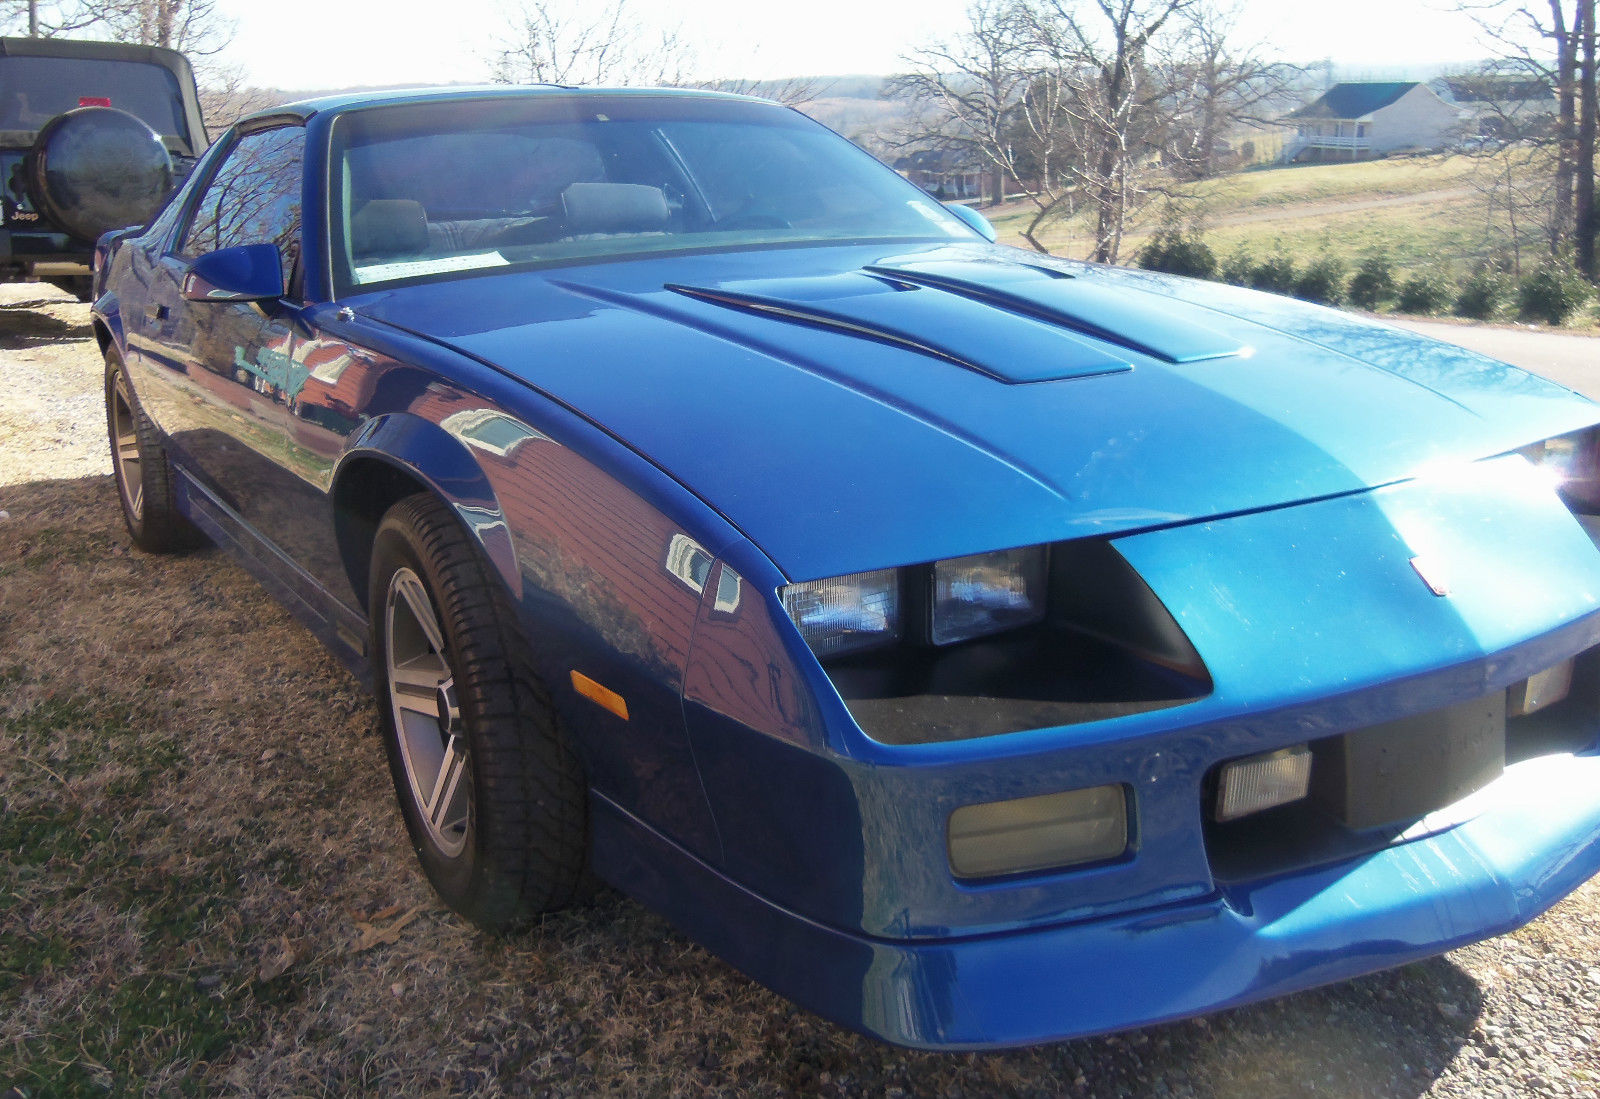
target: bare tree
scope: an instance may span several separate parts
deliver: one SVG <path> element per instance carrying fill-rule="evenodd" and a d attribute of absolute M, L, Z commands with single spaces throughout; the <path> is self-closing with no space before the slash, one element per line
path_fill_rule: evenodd
<path fill-rule="evenodd" d="M 646 29 L 630 15 L 629 0 L 607 0 L 601 5 L 585 6 L 573 0 L 521 0 L 505 15 L 505 26 L 496 43 L 491 62 L 494 80 L 506 83 L 542 83 L 562 85 L 670 85 L 684 83 L 687 52 L 679 28 Z"/>
<path fill-rule="evenodd" d="M 1030 10 L 1018 0 L 977 0 L 967 11 L 968 26 L 954 39 L 928 45 L 907 56 L 910 70 L 891 79 L 886 94 L 905 100 L 911 113 L 897 146 L 958 153 L 988 170 L 992 201 L 1001 202 L 1008 177 L 1034 202 L 1038 214 L 1024 234 L 1037 249 L 1044 250 L 1033 235 L 1050 210 L 1059 205 L 1058 196 L 1025 184 L 1014 124 L 1032 84 L 1042 69 Z"/>
<path fill-rule="evenodd" d="M 1596 263 L 1597 236 L 1600 232 L 1600 213 L 1596 207 L 1596 151 L 1597 127 L 1600 123 L 1600 96 L 1597 91 L 1596 48 L 1597 43 L 1596 0 L 1580 0 L 1577 33 L 1579 58 L 1577 67 L 1578 81 L 1577 109 L 1578 123 L 1575 159 L 1574 234 L 1575 261 L 1580 270 L 1593 281 L 1600 279 Z"/>
<path fill-rule="evenodd" d="M 583 85 L 694 87 L 759 96 L 799 107 L 819 96 L 823 84 L 814 78 L 798 77 L 766 81 L 734 78 L 699 79 L 690 74 L 698 67 L 699 54 L 678 26 L 649 26 L 634 18 L 628 0 L 610 0 L 599 6 L 585 6 L 576 0 L 521 0 L 505 12 L 504 26 L 490 58 L 492 77 L 496 82 Z"/>
<path fill-rule="evenodd" d="M 1233 9 L 1207 5 L 1201 0 L 979 0 L 968 11 L 968 28 L 952 42 L 927 47 L 910 56 L 913 70 L 896 78 L 890 90 L 911 104 L 913 123 L 901 140 L 905 146 L 962 150 L 1025 193 L 1035 210 L 1023 237 L 1041 251 L 1040 230 L 1053 220 L 1086 208 L 1094 216 L 1092 260 L 1117 262 L 1128 222 L 1162 178 L 1158 161 L 1178 159 L 1191 175 L 1215 170 L 1214 151 L 1222 136 L 1280 94 L 1294 70 L 1265 62 L 1257 49 L 1236 46 Z"/>
<path fill-rule="evenodd" d="M 1490 137 L 1468 154 L 1475 160 L 1475 170 L 1468 179 L 1481 196 L 1484 213 L 1483 240 L 1491 252 L 1508 257 L 1508 270 L 1517 278 L 1523 277 L 1526 252 L 1548 255 L 1552 221 L 1556 214 L 1554 165 L 1556 154 L 1553 144 Z"/>
<path fill-rule="evenodd" d="M 243 70 L 239 66 L 214 62 L 201 65 L 202 76 L 199 91 L 200 105 L 207 128 L 211 134 L 216 135 L 245 115 L 283 102 L 286 97 L 281 91 L 256 87 L 246 84 Z"/>
<path fill-rule="evenodd" d="M 1130 210 L 1143 196 L 1139 178 L 1142 158 L 1148 156 L 1154 131 L 1165 116 L 1162 102 L 1168 97 L 1151 57 L 1161 31 L 1197 6 L 1199 0 L 1046 0 L 1034 22 L 1041 41 L 1066 88 L 1062 116 L 1084 154 L 1073 163 L 1087 203 L 1095 211 L 1095 242 L 1090 257 L 1095 262 L 1116 263 Z"/>
<path fill-rule="evenodd" d="M 687 79 L 677 86 L 702 88 L 732 94 L 752 96 L 771 100 L 799 109 L 828 94 L 832 82 L 825 78 L 798 76 L 773 79 L 735 78 Z"/>
<path fill-rule="evenodd" d="M 1279 107 L 1303 69 L 1264 58 L 1261 44 L 1241 42 L 1239 28 L 1240 4 L 1234 0 L 1219 4 L 1201 3 L 1183 12 L 1161 81 L 1173 101 L 1171 134 L 1164 154 L 1194 178 L 1208 178 L 1217 173 L 1217 154 L 1228 134 L 1241 124 L 1265 125 L 1274 121 Z"/>
<path fill-rule="evenodd" d="M 1554 254 L 1570 243 L 1578 266 L 1593 280 L 1597 274 L 1595 257 L 1597 222 L 1594 195 L 1596 125 L 1597 121 L 1595 47 L 1596 35 L 1595 0 L 1461 0 L 1459 8 L 1475 19 L 1498 56 L 1497 67 L 1504 71 L 1520 71 L 1553 87 L 1556 99 L 1555 126 L 1551 139 L 1555 146 L 1553 199 L 1549 226 L 1549 247 Z"/>
<path fill-rule="evenodd" d="M 76 33 L 116 41 L 173 48 L 194 56 L 210 56 L 220 51 L 227 43 L 234 24 L 218 9 L 217 0 L 59 0 L 38 5 L 40 36 L 47 37 Z M 17 0 L 8 0 L 0 6 L 0 28 L 10 32 L 26 26 L 28 5 Z"/>
<path fill-rule="evenodd" d="M 93 25 L 96 17 L 83 11 L 82 5 L 71 0 L 47 1 L 34 6 L 33 14 L 38 37 L 52 37 L 80 32 Z M 0 34 L 28 34 L 30 25 L 30 5 L 27 0 L 0 0 Z"/>

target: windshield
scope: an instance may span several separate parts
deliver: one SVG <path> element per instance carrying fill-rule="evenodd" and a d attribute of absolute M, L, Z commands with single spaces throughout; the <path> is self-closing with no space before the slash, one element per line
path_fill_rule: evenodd
<path fill-rule="evenodd" d="M 670 96 L 549 95 L 365 109 L 340 116 L 333 130 L 333 269 L 339 293 L 401 280 L 447 277 L 462 272 L 661 252 L 823 241 L 973 239 L 977 235 L 926 195 L 864 152 L 798 113 L 770 104 Z"/>
<path fill-rule="evenodd" d="M 160 65 L 131 61 L 33 56 L 6 56 L 0 59 L 0 130 L 37 131 L 54 116 L 81 106 L 109 106 L 134 114 L 162 136 L 189 142 L 181 92 L 176 75 Z"/>

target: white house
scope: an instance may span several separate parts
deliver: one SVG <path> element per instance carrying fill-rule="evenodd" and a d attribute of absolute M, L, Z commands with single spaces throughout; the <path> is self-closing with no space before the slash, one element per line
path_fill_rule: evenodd
<path fill-rule="evenodd" d="M 1450 142 L 1462 120 L 1463 110 L 1445 101 L 1428 85 L 1416 82 L 1337 83 L 1314 102 L 1286 116 L 1283 124 L 1295 126 L 1295 135 L 1287 141 L 1281 158 L 1286 161 L 1335 160 L 1381 157 L 1395 152 L 1441 148 Z"/>
<path fill-rule="evenodd" d="M 1555 90 L 1548 82 L 1518 74 L 1474 73 L 1435 80 L 1430 85 L 1447 101 L 1463 112 L 1462 135 L 1509 140 L 1548 135 L 1553 129 L 1558 106 Z"/>

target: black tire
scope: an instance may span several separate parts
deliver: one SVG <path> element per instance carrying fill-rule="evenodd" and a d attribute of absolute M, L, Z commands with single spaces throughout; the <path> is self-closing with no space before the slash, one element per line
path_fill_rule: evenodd
<path fill-rule="evenodd" d="M 579 761 L 555 719 L 546 690 L 527 666 L 526 647 L 508 596 L 450 508 L 426 492 L 400 501 L 384 515 L 374 540 L 369 597 L 374 679 L 389 766 L 407 829 L 424 872 L 445 903 L 479 927 L 494 931 L 516 928 L 536 914 L 563 908 L 584 895 L 588 849 L 586 786 Z M 432 612 L 431 628 L 421 619 Z"/>
<path fill-rule="evenodd" d="M 22 176 L 33 206 L 49 224 L 91 245 L 108 230 L 144 224 L 160 207 L 173 187 L 173 165 L 162 139 L 151 127 L 129 112 L 107 107 L 80 107 L 57 116 L 45 123 L 24 160 Z"/>
<path fill-rule="evenodd" d="M 124 521 L 135 546 L 152 553 L 176 553 L 192 549 L 203 541 L 203 536 L 177 509 L 174 493 L 174 474 L 159 432 L 141 410 L 115 347 L 106 350 L 105 388 L 108 434 L 114 473 Z"/>

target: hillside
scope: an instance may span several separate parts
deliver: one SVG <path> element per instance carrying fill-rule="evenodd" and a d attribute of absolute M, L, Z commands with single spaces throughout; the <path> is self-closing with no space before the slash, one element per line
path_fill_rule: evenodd
<path fill-rule="evenodd" d="M 1220 259 L 1239 248 L 1265 253 L 1280 248 L 1296 256 L 1330 252 L 1354 263 L 1376 248 L 1386 250 L 1398 268 L 1411 269 L 1442 262 L 1463 268 L 1510 248 L 1502 233 L 1490 231 L 1489 210 L 1493 163 L 1463 155 L 1435 155 L 1341 164 L 1261 167 L 1178 188 L 1178 224 L 1199 227 Z M 1090 225 L 1082 216 L 1057 223 L 1042 235 L 1053 253 L 1084 257 L 1093 245 Z M 1027 246 L 1020 233 L 1032 216 L 1032 206 L 1023 199 L 989 212 L 1003 241 Z M 1165 207 L 1153 202 L 1131 228 L 1122 252 L 1127 259 L 1161 223 Z M 1529 241 L 1523 240 L 1524 258 L 1529 255 Z"/>

